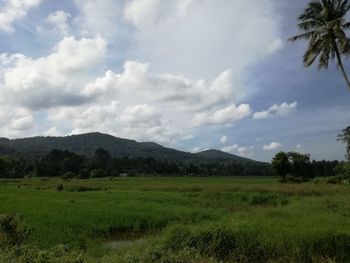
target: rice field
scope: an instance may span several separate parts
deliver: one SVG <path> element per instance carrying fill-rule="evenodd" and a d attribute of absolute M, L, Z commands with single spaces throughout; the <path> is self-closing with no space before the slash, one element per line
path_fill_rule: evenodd
<path fill-rule="evenodd" d="M 29 231 L 23 244 L 15 248 L 6 248 L 0 254 L 0 262 L 350 262 L 350 186 L 330 185 L 322 182 L 302 184 L 280 184 L 277 178 L 113 178 L 64 181 L 60 179 L 33 178 L 20 180 L 0 180 L 0 215 L 20 215 L 20 221 Z"/>

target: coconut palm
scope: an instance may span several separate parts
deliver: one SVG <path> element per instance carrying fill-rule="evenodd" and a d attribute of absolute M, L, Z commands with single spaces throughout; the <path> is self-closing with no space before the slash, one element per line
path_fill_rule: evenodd
<path fill-rule="evenodd" d="M 343 142 L 347 144 L 347 157 L 349 160 L 350 162 L 350 126 L 346 128 L 341 132 L 343 133 L 338 136 L 338 140 Z"/>
<path fill-rule="evenodd" d="M 342 55 L 346 55 L 350 53 L 350 41 L 346 35 L 345 31 L 350 28 L 350 22 L 346 22 L 345 16 L 350 8 L 350 0 L 320 0 L 310 2 L 304 12 L 299 18 L 298 28 L 303 31 L 300 35 L 294 36 L 289 39 L 290 41 L 303 40 L 308 40 L 308 47 L 304 55 L 303 60 L 305 67 L 310 67 L 318 57 L 318 70 L 323 68 L 327 69 L 330 61 L 337 59 L 337 64 L 341 71 L 348 87 L 350 90 L 350 82 L 343 65 L 342 59 Z"/>

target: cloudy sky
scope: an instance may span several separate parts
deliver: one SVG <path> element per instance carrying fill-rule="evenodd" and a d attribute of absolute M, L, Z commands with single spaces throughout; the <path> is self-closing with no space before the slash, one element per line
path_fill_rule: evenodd
<path fill-rule="evenodd" d="M 350 94 L 334 64 L 328 71 L 318 71 L 314 68 L 304 69 L 300 60 L 306 43 L 291 44 L 287 41 L 288 37 L 296 33 L 296 18 L 308 1 L 268 0 L 88 0 L 0 0 L 0 137 L 16 138 L 37 135 L 57 136 L 97 131 L 141 141 L 154 141 L 174 148 L 194 152 L 209 148 L 214 148 L 259 160 L 269 160 L 279 150 L 293 150 L 309 153 L 316 159 L 344 159 L 345 146 L 335 141 L 338 133 L 350 123 Z M 346 66 L 350 74 L 350 65 L 346 61 Z"/>

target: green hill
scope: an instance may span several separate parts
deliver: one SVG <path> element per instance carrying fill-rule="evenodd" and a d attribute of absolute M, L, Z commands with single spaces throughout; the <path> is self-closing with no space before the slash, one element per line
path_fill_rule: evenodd
<path fill-rule="evenodd" d="M 54 149 L 71 151 L 81 155 L 92 156 L 97 149 L 102 148 L 108 151 L 113 157 L 144 158 L 154 158 L 158 160 L 183 161 L 206 161 L 215 160 L 245 162 L 255 162 L 255 161 L 226 153 L 216 150 L 210 150 L 194 154 L 169 148 L 164 147 L 158 144 L 150 142 L 145 142 L 141 143 L 133 140 L 124 139 L 101 133 L 86 133 L 88 134 L 75 135 L 60 137 L 35 137 L 10 140 L 6 138 L 0 138 L 0 154 L 14 155 L 13 154 L 29 157 L 42 156 Z"/>

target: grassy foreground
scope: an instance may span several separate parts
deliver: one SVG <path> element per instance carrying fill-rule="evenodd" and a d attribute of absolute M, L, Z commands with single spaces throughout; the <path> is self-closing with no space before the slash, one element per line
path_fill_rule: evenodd
<path fill-rule="evenodd" d="M 350 186 L 343 186 L 311 183 L 298 185 L 290 184 L 280 184 L 275 178 L 136 178 L 63 181 L 59 179 L 36 178 L 20 180 L 0 180 L 0 214 L 19 214 L 24 225 L 30 230 L 23 246 L 2 249 L 0 253 L 0 262 L 350 262 Z"/>

